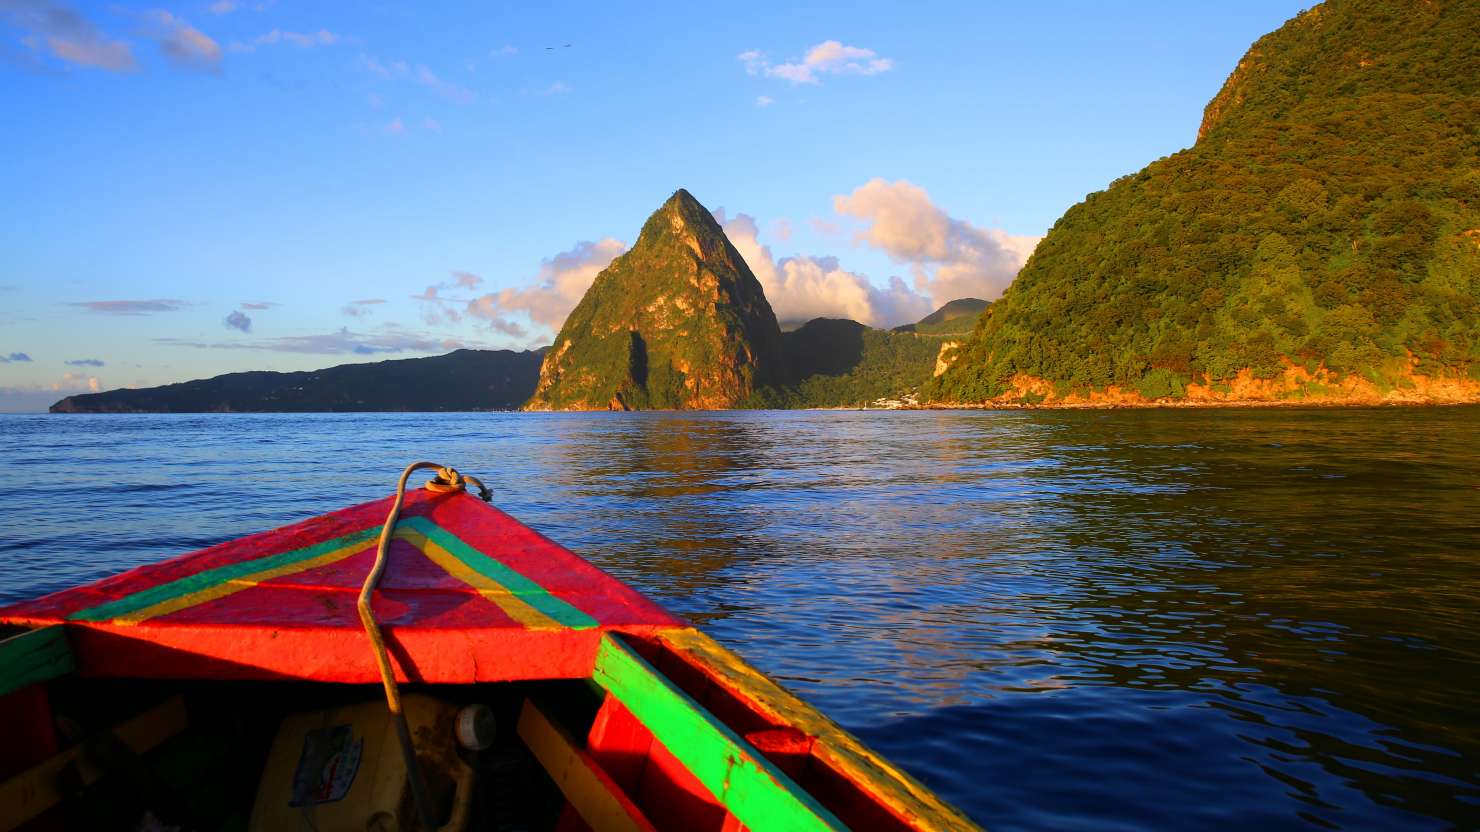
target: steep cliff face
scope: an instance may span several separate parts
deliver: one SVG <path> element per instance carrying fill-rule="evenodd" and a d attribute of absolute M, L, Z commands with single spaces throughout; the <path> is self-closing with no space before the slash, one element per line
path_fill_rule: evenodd
<path fill-rule="evenodd" d="M 1207 106 L 1195 145 L 1118 180 L 1069 210 L 1046 236 L 1006 294 L 985 311 L 974 333 L 925 393 L 936 401 L 969 403 L 1085 399 L 1113 390 L 1147 401 L 1195 397 L 1195 390 L 1243 390 L 1260 400 L 1298 393 L 1274 382 L 1294 367 L 1329 391 L 1363 378 L 1377 390 L 1420 389 L 1415 379 L 1454 379 L 1456 391 L 1480 379 L 1480 249 L 1468 234 L 1480 224 L 1480 52 L 1480 4 L 1470 0 L 1328 0 L 1256 42 Z"/>
<path fill-rule="evenodd" d="M 601 273 L 561 329 L 543 363 L 537 387 L 527 410 L 655 409 L 720 409 L 745 405 L 757 391 L 784 377 L 780 330 L 759 282 L 706 208 L 685 190 L 679 190 L 646 221 L 636 244 Z"/>

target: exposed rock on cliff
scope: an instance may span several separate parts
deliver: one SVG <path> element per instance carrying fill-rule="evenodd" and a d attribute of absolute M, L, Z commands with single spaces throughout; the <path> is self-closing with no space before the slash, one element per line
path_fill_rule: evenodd
<path fill-rule="evenodd" d="M 759 282 L 706 208 L 681 188 L 646 221 L 636 244 L 602 271 L 564 324 L 542 365 L 538 386 L 526 408 L 533 410 L 650 409 L 719 409 L 746 405 L 757 390 L 784 379 L 780 328 Z"/>

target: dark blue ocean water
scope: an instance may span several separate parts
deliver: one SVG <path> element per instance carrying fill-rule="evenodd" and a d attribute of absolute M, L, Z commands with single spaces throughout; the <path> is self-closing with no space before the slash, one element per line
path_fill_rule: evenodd
<path fill-rule="evenodd" d="M 694 620 L 992 829 L 1439 829 L 1480 827 L 1480 408 L 1455 409 L 636 414 L 0 416 L 0 602 L 21 599 L 389 493 L 403 464 L 427 457 L 484 477 L 501 507 Z"/>

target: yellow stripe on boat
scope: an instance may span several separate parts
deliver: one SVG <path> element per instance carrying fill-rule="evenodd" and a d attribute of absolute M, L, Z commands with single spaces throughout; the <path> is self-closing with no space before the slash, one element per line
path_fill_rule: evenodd
<path fill-rule="evenodd" d="M 564 625 L 527 603 L 507 587 L 476 571 L 445 548 L 415 529 L 403 527 L 397 529 L 395 536 L 409 542 L 450 575 L 475 589 L 479 595 L 494 604 L 507 615 L 529 630 L 555 630 L 566 629 Z"/>

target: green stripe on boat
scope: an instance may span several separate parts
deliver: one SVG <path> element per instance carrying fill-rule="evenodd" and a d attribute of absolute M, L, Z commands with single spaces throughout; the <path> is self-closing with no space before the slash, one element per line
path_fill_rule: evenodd
<path fill-rule="evenodd" d="M 28 631 L 0 641 L 0 697 L 21 688 L 75 671 L 76 663 L 62 626 L 54 625 L 44 628 Z"/>
<path fill-rule="evenodd" d="M 472 547 L 428 518 L 417 516 L 402 519 L 398 524 L 416 531 L 448 552 L 474 571 L 503 586 L 525 603 L 564 626 L 578 630 L 594 628 L 599 624 L 594 618 L 554 595 L 538 583 Z"/>
<path fill-rule="evenodd" d="M 753 748 L 650 666 L 646 661 L 609 634 L 600 641 L 593 679 L 621 702 L 677 758 L 723 806 L 748 829 L 823 830 L 846 830 L 840 821 Z"/>
<path fill-rule="evenodd" d="M 224 565 L 139 591 L 115 600 L 73 613 L 67 620 L 86 622 L 107 621 L 188 594 L 201 591 L 256 573 L 310 559 L 352 544 L 371 541 L 377 537 L 381 528 L 377 526 L 298 549 L 261 558 Z"/>

